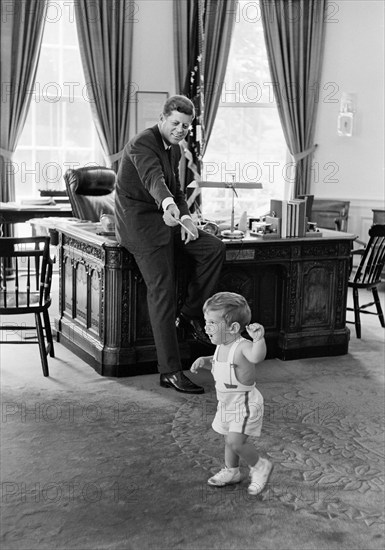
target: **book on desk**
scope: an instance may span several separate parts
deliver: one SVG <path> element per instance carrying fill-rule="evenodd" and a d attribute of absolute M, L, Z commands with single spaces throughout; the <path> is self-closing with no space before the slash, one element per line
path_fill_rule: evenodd
<path fill-rule="evenodd" d="M 269 216 L 269 223 L 274 224 L 274 218 L 281 221 L 276 223 L 277 232 L 281 238 L 292 237 L 305 237 L 307 232 L 306 203 L 306 199 L 280 200 L 272 199 L 270 204 L 271 216 Z"/>

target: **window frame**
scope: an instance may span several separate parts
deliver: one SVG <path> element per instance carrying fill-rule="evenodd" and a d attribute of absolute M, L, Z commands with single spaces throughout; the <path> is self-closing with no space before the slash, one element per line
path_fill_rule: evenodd
<path fill-rule="evenodd" d="M 86 84 L 80 56 L 79 45 L 75 31 L 76 42 L 65 43 L 65 20 L 61 17 L 51 20 L 47 13 L 45 25 L 54 24 L 59 25 L 58 30 L 55 34 L 58 38 L 57 42 L 52 42 L 52 29 L 44 29 L 39 60 L 40 64 L 45 49 L 54 50 L 58 79 L 49 80 L 50 76 L 41 78 L 38 65 L 34 87 L 28 92 L 32 95 L 24 127 L 21 133 L 12 162 L 12 168 L 15 179 L 15 192 L 16 200 L 39 198 L 41 190 L 45 194 L 50 191 L 55 192 L 63 192 L 65 188 L 63 177 L 67 168 L 75 168 L 81 165 L 80 162 L 67 160 L 68 156 L 72 151 L 89 153 L 89 157 L 93 159 L 89 164 L 103 164 L 103 155 L 93 118 L 91 105 L 87 103 L 87 98 L 84 93 Z M 81 143 L 73 144 L 68 143 L 68 129 L 69 107 L 71 105 L 82 105 L 89 110 L 90 134 L 86 146 Z M 44 145 L 39 144 L 38 116 L 38 105 L 46 102 L 49 110 L 51 104 L 59 105 L 59 112 L 54 114 L 52 122 L 49 126 L 50 131 L 57 132 L 58 142 Z M 78 51 L 83 80 L 79 82 L 69 81 L 65 77 L 65 53 Z M 59 7 L 68 9 L 69 23 L 75 25 L 73 0 L 55 0 L 54 4 L 55 10 Z M 42 163 L 38 160 L 39 154 L 46 152 L 48 155 L 57 152 L 57 160 Z M 50 178 L 48 172 L 51 168 L 56 170 L 57 176 Z M 47 117 L 51 118 L 52 112 L 47 112 Z M 31 177 L 31 186 L 27 180 Z M 56 88 L 56 94 L 51 91 Z"/>

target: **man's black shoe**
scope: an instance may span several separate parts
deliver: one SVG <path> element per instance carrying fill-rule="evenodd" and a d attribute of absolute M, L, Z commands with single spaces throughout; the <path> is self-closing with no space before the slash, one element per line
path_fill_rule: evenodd
<path fill-rule="evenodd" d="M 189 319 L 182 314 L 180 314 L 176 321 L 176 325 L 178 329 L 183 329 L 190 336 L 199 343 L 212 346 L 212 344 L 206 333 L 205 333 L 198 320 L 194 319 Z"/>
<path fill-rule="evenodd" d="M 189 393 L 198 394 L 204 393 L 204 388 L 195 384 L 181 371 L 176 372 L 168 373 L 160 375 L 160 386 L 173 388 L 177 391 L 185 393 Z"/>

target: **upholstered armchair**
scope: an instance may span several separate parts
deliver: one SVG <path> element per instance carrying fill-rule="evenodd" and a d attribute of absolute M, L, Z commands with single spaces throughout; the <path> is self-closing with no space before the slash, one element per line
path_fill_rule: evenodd
<path fill-rule="evenodd" d="M 318 227 L 346 232 L 348 225 L 349 210 L 350 202 L 331 199 L 314 199 L 312 207 L 311 217 L 311 221 L 317 223 Z"/>
<path fill-rule="evenodd" d="M 98 222 L 102 214 L 114 214 L 115 208 L 114 206 L 116 174 L 112 169 L 101 166 L 90 166 L 76 169 L 69 169 L 65 172 L 64 177 L 67 191 L 74 216 L 82 220 L 86 220 L 94 222 Z"/>

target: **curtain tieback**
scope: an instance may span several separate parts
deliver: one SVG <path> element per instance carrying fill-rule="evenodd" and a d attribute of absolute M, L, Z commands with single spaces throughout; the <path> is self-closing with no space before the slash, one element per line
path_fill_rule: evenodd
<path fill-rule="evenodd" d="M 292 155 L 296 163 L 303 159 L 314 152 L 317 147 L 317 144 L 316 144 L 311 147 L 303 151 Z"/>
<path fill-rule="evenodd" d="M 110 155 L 106 155 L 106 159 L 112 164 L 114 162 L 118 160 L 122 157 L 124 150 L 123 148 L 122 150 L 117 153 Z"/>
<path fill-rule="evenodd" d="M 10 151 L 2 148 L 0 146 L 0 155 L 7 159 L 12 160 L 13 154 L 14 156 L 14 151 Z"/>

